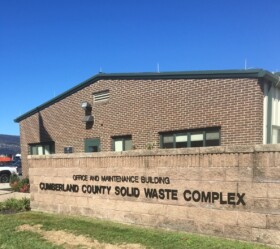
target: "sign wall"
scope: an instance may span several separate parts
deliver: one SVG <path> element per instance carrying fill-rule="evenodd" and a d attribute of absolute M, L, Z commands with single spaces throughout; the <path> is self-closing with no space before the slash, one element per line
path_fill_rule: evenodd
<path fill-rule="evenodd" d="M 32 195 L 32 208 L 38 210 L 96 217 L 124 223 L 129 223 L 146 226 L 159 227 L 253 241 L 276 245 L 280 245 L 280 146 L 245 146 L 181 149 L 176 150 L 134 151 L 118 153 L 109 152 L 101 153 L 70 154 L 29 157 L 31 187 Z"/>

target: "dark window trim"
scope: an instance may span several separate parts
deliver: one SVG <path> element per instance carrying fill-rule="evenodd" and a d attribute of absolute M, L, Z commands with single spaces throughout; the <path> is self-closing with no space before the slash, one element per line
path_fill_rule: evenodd
<path fill-rule="evenodd" d="M 206 147 L 206 134 L 209 132 L 214 132 L 214 131 L 219 133 L 219 145 L 216 146 L 220 146 L 221 144 L 221 127 L 217 126 L 219 127 L 212 127 L 193 129 L 181 130 L 169 131 L 159 132 L 160 138 L 160 148 L 163 148 L 163 137 L 167 135 L 172 135 L 173 137 L 173 148 L 176 148 L 176 136 L 179 135 L 186 135 L 188 136 L 187 147 L 191 147 L 191 135 L 194 134 L 203 134 L 203 147 Z"/>
<path fill-rule="evenodd" d="M 28 151 L 29 149 L 28 154 L 31 155 L 39 155 L 37 154 L 33 154 L 32 151 L 32 147 L 39 146 L 43 146 L 43 153 L 45 156 L 45 150 L 44 146 L 49 145 L 50 147 L 50 154 L 54 154 L 55 152 L 55 142 L 53 141 L 48 142 L 34 143 L 29 143 L 28 146 Z"/>
<path fill-rule="evenodd" d="M 84 141 L 84 152 L 87 153 L 92 153 L 94 152 L 90 152 L 86 151 L 88 150 L 88 147 L 92 146 L 88 144 L 93 142 L 93 141 L 98 144 L 98 151 L 96 152 L 101 152 L 101 141 L 100 137 L 94 137 L 92 138 L 85 138 Z"/>
<path fill-rule="evenodd" d="M 127 140 L 129 140 L 129 138 L 132 142 L 132 135 L 125 135 L 121 136 L 117 135 L 119 136 L 114 136 L 110 137 L 112 138 L 112 151 L 115 151 L 115 143 L 116 141 L 120 141 L 124 142 L 122 144 L 122 151 L 125 151 L 125 145 L 124 141 Z"/>

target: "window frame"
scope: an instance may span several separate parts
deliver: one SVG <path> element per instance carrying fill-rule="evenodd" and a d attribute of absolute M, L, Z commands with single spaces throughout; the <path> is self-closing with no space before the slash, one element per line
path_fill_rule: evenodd
<path fill-rule="evenodd" d="M 208 128 L 184 130 L 177 131 L 161 132 L 159 133 L 160 137 L 160 148 L 165 149 L 169 149 L 163 147 L 164 145 L 164 136 L 172 136 L 173 138 L 173 149 L 178 148 L 177 146 L 176 148 L 176 136 L 183 135 L 187 135 L 188 139 L 187 140 L 187 146 L 185 147 L 178 147 L 181 148 L 186 148 L 205 147 L 212 147 L 206 145 L 206 134 L 209 133 L 214 132 L 218 132 L 219 136 L 219 144 L 213 146 L 220 146 L 221 144 L 221 128 L 219 127 L 210 127 Z M 196 134 L 202 134 L 203 136 L 203 146 L 191 146 L 191 135 L 195 135 Z"/>
<path fill-rule="evenodd" d="M 84 152 L 87 153 L 94 153 L 101 152 L 101 141 L 99 137 L 94 137 L 96 138 L 88 138 L 84 139 Z M 96 148 L 97 146 L 97 151 L 91 151 L 90 148 L 95 146 Z"/>
<path fill-rule="evenodd" d="M 112 151 L 118 152 L 125 151 L 129 151 L 125 149 L 125 141 L 129 141 L 130 139 L 131 143 L 131 149 L 128 150 L 132 150 L 133 146 L 132 141 L 132 135 L 126 135 L 122 136 L 113 136 L 112 139 Z M 116 141 L 121 141 L 122 143 L 122 150 L 120 151 L 116 151 L 115 148 L 116 150 L 115 146 L 115 142 L 118 142 Z"/>
<path fill-rule="evenodd" d="M 28 154 L 31 155 L 49 155 L 45 153 L 46 149 L 46 148 L 44 147 L 49 146 L 49 154 L 55 154 L 55 142 L 51 141 L 51 142 L 33 143 L 28 144 Z M 41 146 L 43 150 L 43 154 L 39 154 L 38 152 L 38 148 Z M 36 154 L 33 154 L 33 148 L 36 148 Z"/>
<path fill-rule="evenodd" d="M 271 143 L 273 144 L 279 144 L 280 142 L 280 126 L 276 125 L 272 125 Z M 277 131 L 277 135 L 276 138 L 277 142 L 275 143 L 274 138 L 274 132 Z"/>

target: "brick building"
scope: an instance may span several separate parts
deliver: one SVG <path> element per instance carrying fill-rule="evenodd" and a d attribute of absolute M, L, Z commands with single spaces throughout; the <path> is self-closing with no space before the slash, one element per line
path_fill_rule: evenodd
<path fill-rule="evenodd" d="M 206 146 L 280 143 L 280 89 L 279 75 L 258 69 L 254 70 L 203 71 L 164 73 L 106 74 L 101 73 L 87 80 L 49 101 L 18 117 L 15 121 L 20 123 L 21 147 L 24 174 L 28 174 L 27 155 L 57 153 L 112 151 L 119 151 L 135 149 L 198 147 Z"/>

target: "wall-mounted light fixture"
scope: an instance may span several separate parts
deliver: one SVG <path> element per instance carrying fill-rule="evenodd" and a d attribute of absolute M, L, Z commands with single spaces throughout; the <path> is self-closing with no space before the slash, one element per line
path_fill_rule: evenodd
<path fill-rule="evenodd" d="M 81 107 L 85 110 L 89 109 L 91 106 L 88 102 L 82 102 Z"/>
<path fill-rule="evenodd" d="M 86 123 L 86 126 L 87 128 L 92 127 L 94 120 L 92 113 L 92 109 L 91 104 L 85 101 L 81 103 L 81 107 L 84 109 L 85 113 L 84 118 L 83 116 L 82 122 Z"/>
<path fill-rule="evenodd" d="M 94 120 L 92 115 L 88 115 L 84 116 L 84 117 L 82 121 L 86 123 L 89 123 L 94 121 Z"/>

